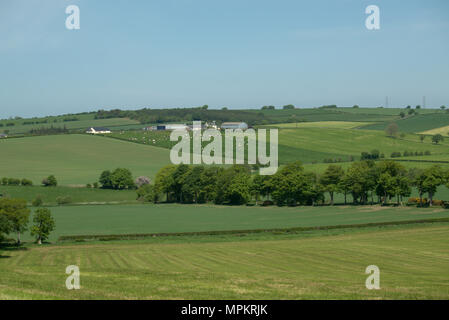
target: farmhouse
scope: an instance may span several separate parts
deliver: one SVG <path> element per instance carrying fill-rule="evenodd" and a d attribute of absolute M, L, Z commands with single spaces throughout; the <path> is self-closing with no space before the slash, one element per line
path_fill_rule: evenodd
<path fill-rule="evenodd" d="M 110 129 L 103 127 L 91 127 L 85 131 L 87 132 L 85 133 L 96 134 L 100 134 L 111 133 Z"/>
<path fill-rule="evenodd" d="M 243 122 L 225 122 L 221 124 L 221 129 L 240 129 L 244 130 L 248 129 L 248 127 L 247 123 Z"/>
<path fill-rule="evenodd" d="M 0 138 L 7 138 L 7 135 L 5 134 L 0 134 Z"/>

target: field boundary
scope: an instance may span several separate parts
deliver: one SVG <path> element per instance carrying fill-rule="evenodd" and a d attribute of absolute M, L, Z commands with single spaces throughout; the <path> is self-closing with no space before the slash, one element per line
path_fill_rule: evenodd
<path fill-rule="evenodd" d="M 356 228 L 363 228 L 412 224 L 429 223 L 449 222 L 449 218 L 435 218 L 431 219 L 410 220 L 359 224 L 337 225 L 305 227 L 279 228 L 239 230 L 226 230 L 210 231 L 188 232 L 162 233 L 134 234 L 121 234 L 99 235 L 75 235 L 61 236 L 58 238 L 58 242 L 69 241 L 91 241 L 98 240 L 102 241 L 121 240 L 129 240 L 159 237 L 182 236 L 202 236 L 225 235 L 234 235 L 239 236 L 249 234 L 267 233 L 278 234 L 285 234 L 311 231 Z"/>

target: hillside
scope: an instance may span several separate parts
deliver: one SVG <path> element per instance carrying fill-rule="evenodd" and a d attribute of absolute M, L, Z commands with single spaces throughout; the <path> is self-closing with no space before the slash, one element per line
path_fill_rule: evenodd
<path fill-rule="evenodd" d="M 76 134 L 72 135 L 61 135 L 30 137 L 0 140 L 0 153 L 9 155 L 0 157 L 0 177 L 29 178 L 36 184 L 40 184 L 41 180 L 51 174 L 55 175 L 60 185 L 84 185 L 98 180 L 100 174 L 103 170 L 121 167 L 130 169 L 134 176 L 145 175 L 153 178 L 157 170 L 169 162 L 169 150 L 155 147 L 129 143 L 123 141 L 96 136 Z"/>

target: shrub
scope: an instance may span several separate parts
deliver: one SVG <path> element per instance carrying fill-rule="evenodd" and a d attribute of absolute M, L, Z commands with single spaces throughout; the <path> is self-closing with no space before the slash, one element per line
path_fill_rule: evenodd
<path fill-rule="evenodd" d="M 392 152 L 391 154 L 391 158 L 401 157 L 401 153 L 399 152 Z"/>
<path fill-rule="evenodd" d="M 273 201 L 269 200 L 265 200 L 262 204 L 262 206 L 270 206 L 274 205 Z"/>
<path fill-rule="evenodd" d="M 13 178 L 9 178 L 8 181 L 8 185 L 13 186 L 21 185 L 19 184 L 21 183 L 20 179 Z"/>
<path fill-rule="evenodd" d="M 26 179 L 25 178 L 21 180 L 21 185 L 24 186 L 32 186 L 33 184 L 33 182 L 31 180 L 27 179 Z"/>
<path fill-rule="evenodd" d="M 32 202 L 32 206 L 36 207 L 40 207 L 43 203 L 43 201 L 40 195 L 38 195 Z"/>
<path fill-rule="evenodd" d="M 137 191 L 137 199 L 141 201 L 152 202 L 157 203 L 159 199 L 159 196 L 154 186 L 150 184 L 145 184 L 138 188 Z"/>
<path fill-rule="evenodd" d="M 94 188 L 98 188 L 99 187 L 99 183 L 98 182 L 94 182 L 93 185 Z"/>
<path fill-rule="evenodd" d="M 8 185 L 8 178 L 4 177 L 3 179 L 2 177 L 1 184 L 4 185 Z"/>
<path fill-rule="evenodd" d="M 91 188 L 92 187 L 90 183 L 88 183 L 87 185 L 86 183 L 86 188 Z"/>
<path fill-rule="evenodd" d="M 435 206 L 442 206 L 444 205 L 444 201 L 440 200 L 434 200 L 436 199 L 432 200 L 432 204 Z"/>
<path fill-rule="evenodd" d="M 60 196 L 62 197 L 58 197 L 56 200 L 58 204 L 58 205 L 62 205 L 71 203 L 72 201 L 71 197 L 69 196 Z"/>

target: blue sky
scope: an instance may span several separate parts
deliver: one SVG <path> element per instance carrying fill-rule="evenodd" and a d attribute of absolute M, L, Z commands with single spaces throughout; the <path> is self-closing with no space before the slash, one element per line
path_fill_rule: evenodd
<path fill-rule="evenodd" d="M 415 1 L 387 0 L 320 0 L 314 1 L 286 0 L 159 0 L 113 0 L 1 0 L 0 8 L 0 117 L 48 115 L 96 110 L 101 108 L 186 107 L 208 104 L 212 108 L 257 108 L 269 104 L 279 106 L 292 103 L 300 107 L 311 107 L 327 104 L 373 106 L 384 105 L 388 95 L 390 107 L 421 104 L 422 96 L 426 96 L 428 106 L 449 105 L 449 2 L 445 0 Z M 71 4 L 79 5 L 81 15 L 81 30 L 65 29 L 65 7 Z M 373 4 L 380 7 L 381 30 L 371 31 L 365 28 L 365 7 Z"/>

